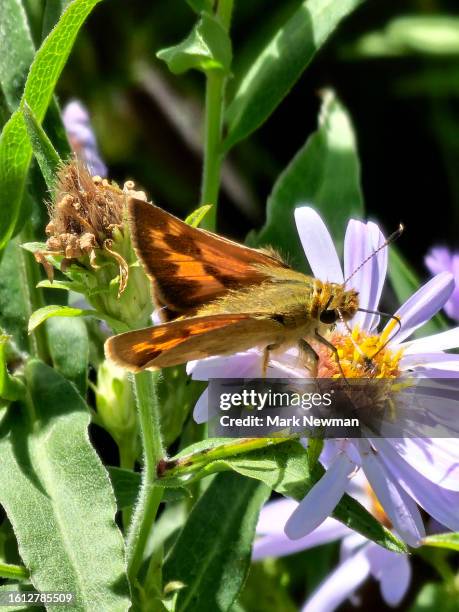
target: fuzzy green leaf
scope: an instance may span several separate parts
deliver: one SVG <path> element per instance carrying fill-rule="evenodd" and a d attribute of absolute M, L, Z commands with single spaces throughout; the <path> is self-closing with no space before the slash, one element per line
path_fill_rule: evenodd
<path fill-rule="evenodd" d="M 55 185 L 56 174 L 61 161 L 52 143 L 41 126 L 27 103 L 24 103 L 22 110 L 24 117 L 28 134 L 34 154 L 40 168 L 48 190 L 52 192 Z"/>
<path fill-rule="evenodd" d="M 240 82 L 233 99 L 227 110 L 228 134 L 224 146 L 228 149 L 254 131 L 268 118 L 298 79 L 318 50 L 326 41 L 340 22 L 360 4 L 362 0 L 305 0 L 275 34 L 250 67 Z"/>
<path fill-rule="evenodd" d="M 11 241 L 7 247 L 0 263 L 0 327 L 13 338 L 15 344 L 20 351 L 29 351 L 29 339 L 27 335 L 27 321 L 31 313 L 30 301 L 27 289 L 26 266 L 25 258 L 32 256 L 28 253 L 23 253 L 15 241 Z"/>
<path fill-rule="evenodd" d="M 0 442 L 0 462 L 2 466 L 2 477 L 0 481 L 0 500 L 13 526 L 18 542 L 20 554 L 36 588 L 41 591 L 68 591 L 76 593 L 76 603 L 71 606 L 75 612 L 90 612 L 94 610 L 127 611 L 129 604 L 122 537 L 114 521 L 116 506 L 108 475 L 90 443 L 87 430 L 90 419 L 86 406 L 74 387 L 59 374 L 41 362 L 33 361 L 26 366 L 26 378 L 33 404 L 34 422 L 30 418 L 32 410 L 23 405 L 8 413 L 2 423 Z"/>
<path fill-rule="evenodd" d="M 79 318 L 63 319 L 58 317 L 48 319 L 46 327 L 52 361 L 55 368 L 66 378 L 75 384 L 83 397 L 86 396 L 89 355 L 89 343 L 88 334 L 85 322 Z"/>
<path fill-rule="evenodd" d="M 251 548 L 259 512 L 261 507 L 269 495 L 269 488 L 250 479 L 245 479 L 234 473 L 225 473 L 217 476 L 194 506 L 184 527 L 167 558 L 164 569 L 164 583 L 179 582 L 186 586 L 178 592 L 176 612 L 203 610 L 218 610 L 222 612 L 230 609 L 244 583 L 250 564 Z"/>
<path fill-rule="evenodd" d="M 216 70 L 228 73 L 230 68 L 232 56 L 231 43 L 228 34 L 218 20 L 210 14 L 204 13 L 186 39 L 177 45 L 161 50 L 157 53 L 157 57 L 166 62 L 171 72 L 178 75 L 190 69 L 195 69 L 205 72 L 212 70 Z"/>
<path fill-rule="evenodd" d="M 36 54 L 30 69 L 21 102 L 21 107 L 27 101 L 38 122 L 42 122 L 52 98 L 54 89 L 81 27 L 91 11 L 100 0 L 74 0 L 63 14 L 59 22 L 46 39 Z M 0 248 L 3 248 L 15 230 L 17 220 L 20 214 L 20 208 L 23 198 L 27 173 L 31 158 L 32 151 L 23 114 L 20 107 L 10 118 L 4 127 L 0 139 Z"/>
<path fill-rule="evenodd" d="M 10 112 L 14 111 L 19 104 L 28 72 L 34 56 L 35 50 L 25 11 L 21 0 L 2 0 L 0 5 L 2 28 L 1 33 L 3 42 L 0 60 L 0 85 Z"/>
<path fill-rule="evenodd" d="M 333 236 L 338 249 L 342 245 L 347 222 L 352 216 L 361 217 L 363 213 L 363 199 L 360 180 L 360 167 L 353 127 L 347 111 L 332 92 L 327 92 L 324 97 L 319 119 L 319 128 L 308 139 L 278 178 L 268 199 L 266 223 L 254 240 L 256 244 L 270 244 L 289 254 L 296 267 L 305 269 L 306 261 L 295 224 L 293 211 L 296 207 L 306 203 L 316 208 L 324 218 Z"/>

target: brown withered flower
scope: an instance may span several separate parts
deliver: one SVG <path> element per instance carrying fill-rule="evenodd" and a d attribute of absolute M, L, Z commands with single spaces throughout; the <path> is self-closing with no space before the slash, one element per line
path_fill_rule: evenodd
<path fill-rule="evenodd" d="M 152 309 L 150 283 L 138 262 L 131 243 L 129 225 L 127 221 L 127 202 L 130 197 L 146 200 L 145 192 L 135 190 L 134 182 L 126 181 L 121 189 L 117 184 L 97 176 L 92 176 L 81 162 L 75 160 L 61 166 L 58 172 L 52 202 L 48 204 L 50 220 L 45 229 L 47 237 L 45 246 L 33 249 L 36 260 L 44 266 L 49 280 L 53 282 L 54 268 L 59 269 L 73 284 L 67 282 L 67 287 L 83 294 L 89 303 L 99 312 L 130 325 L 147 325 Z"/>
<path fill-rule="evenodd" d="M 49 279 L 53 280 L 53 267 L 45 255 L 62 255 L 61 269 L 64 273 L 72 261 L 87 255 L 92 268 L 97 268 L 97 250 L 104 250 L 105 254 L 113 257 L 119 265 L 120 275 L 119 293 L 123 292 L 126 286 L 128 273 L 127 264 L 122 255 L 112 248 L 117 232 L 121 232 L 124 224 L 127 198 L 131 196 L 146 200 L 145 192 L 135 190 L 133 181 L 125 182 L 123 188 L 98 176 L 91 176 L 86 167 L 80 162 L 75 160 L 62 166 L 58 173 L 53 201 L 48 205 L 50 220 L 45 229 L 47 237 L 46 250 L 34 253 L 37 261 L 43 265 Z"/>

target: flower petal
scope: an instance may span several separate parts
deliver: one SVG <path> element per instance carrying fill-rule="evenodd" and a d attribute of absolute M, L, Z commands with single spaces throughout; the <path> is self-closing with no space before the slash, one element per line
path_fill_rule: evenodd
<path fill-rule="evenodd" d="M 432 248 L 425 258 L 425 263 L 430 272 L 435 275 L 443 271 L 447 271 L 452 272 L 452 259 L 451 254 L 448 248 L 444 247 L 436 247 Z"/>
<path fill-rule="evenodd" d="M 398 439 L 396 438 L 388 438 L 387 441 L 404 460 L 419 473 L 432 482 L 444 488 L 456 491 L 459 491 L 459 445 L 456 438 L 435 438 L 431 439 L 411 438 Z"/>
<path fill-rule="evenodd" d="M 446 527 L 454 531 L 459 531 L 459 492 L 451 491 L 431 482 L 406 462 L 390 445 L 386 439 L 378 438 L 371 441 L 377 450 L 379 456 L 393 476 L 409 495 L 434 518 Z"/>
<path fill-rule="evenodd" d="M 344 453 L 340 453 L 322 477 L 312 488 L 306 496 L 300 503 L 287 522 L 285 526 L 285 532 L 288 537 L 295 540 L 300 538 L 308 534 L 325 520 L 331 513 L 339 502 L 347 487 L 351 474 L 355 469 L 355 465 Z"/>
<path fill-rule="evenodd" d="M 209 419 L 208 396 L 208 389 L 206 388 L 200 396 L 195 405 L 193 411 L 193 418 L 196 423 L 201 424 L 207 422 Z"/>
<path fill-rule="evenodd" d="M 454 278 L 449 272 L 442 272 L 425 284 L 404 303 L 396 314 L 401 319 L 401 330 L 395 333 L 393 344 L 398 344 L 431 318 L 443 307 L 454 289 Z M 391 321 L 387 324 L 394 328 L 394 321 Z"/>
<path fill-rule="evenodd" d="M 403 347 L 405 355 L 419 353 L 434 351 L 439 351 L 451 349 L 459 347 L 459 327 L 457 327 L 446 331 L 421 338 L 412 340 L 401 344 L 400 347 Z"/>
<path fill-rule="evenodd" d="M 231 378 L 244 377 L 247 372 L 255 372 L 254 376 L 259 371 L 261 376 L 262 356 L 259 350 L 254 349 L 248 351 L 227 356 L 211 357 L 195 361 L 188 362 L 187 367 L 187 373 L 192 375 L 193 380 L 200 380 L 205 381 L 211 378 Z"/>
<path fill-rule="evenodd" d="M 312 595 L 302 608 L 301 612 L 332 612 L 337 609 L 340 604 L 350 597 L 365 580 L 369 576 L 370 570 L 370 566 L 366 551 L 366 546 L 357 553 L 338 566 L 318 588 Z"/>
<path fill-rule="evenodd" d="M 344 245 L 344 271 L 345 279 L 352 275 L 348 288 L 352 286 L 359 292 L 359 306 L 369 310 L 375 310 L 378 306 L 387 271 L 387 248 L 383 249 L 372 257 L 373 253 L 384 243 L 385 238 L 377 225 L 371 222 L 365 223 L 355 220 L 350 220 L 347 227 Z M 360 312 L 353 317 L 353 324 L 358 324 L 362 329 L 369 330 L 373 329 L 379 321 L 378 315 Z"/>
<path fill-rule="evenodd" d="M 367 478 L 383 508 L 399 536 L 411 546 L 419 546 L 425 534 L 421 516 L 416 505 L 404 491 L 399 486 L 380 460 L 368 440 L 362 440 L 360 444 L 362 460 L 362 466 Z"/>
<path fill-rule="evenodd" d="M 283 533 L 276 533 L 272 532 L 255 540 L 252 556 L 252 560 L 259 560 L 268 557 L 279 557 L 305 550 L 327 543 L 335 541 L 352 533 L 350 529 L 338 521 L 329 517 L 320 525 L 309 534 L 296 540 L 292 540 Z M 283 529 L 284 522 L 277 520 L 274 529 Z"/>
<path fill-rule="evenodd" d="M 298 502 L 292 499 L 282 498 L 266 503 L 263 507 L 260 513 L 256 529 L 256 533 L 259 535 L 269 535 L 280 534 L 284 535 L 284 526 L 291 514 L 298 507 Z"/>
<path fill-rule="evenodd" d="M 385 602 L 391 606 L 397 606 L 401 601 L 408 590 L 411 579 L 411 566 L 407 555 L 399 554 L 389 551 L 373 543 L 368 546 L 367 554 L 370 562 L 371 573 L 380 582 L 381 594 Z"/>
<path fill-rule="evenodd" d="M 405 355 L 402 358 L 400 364 L 401 369 L 423 368 L 436 369 L 434 368 L 453 371 L 451 372 L 459 371 L 459 355 L 439 352 L 435 353 L 417 353 Z"/>
<path fill-rule="evenodd" d="M 325 224 L 317 212 L 309 207 L 305 206 L 295 209 L 295 219 L 300 239 L 305 253 L 314 276 L 323 281 L 342 283 L 344 279 L 339 259 L 330 234 Z"/>

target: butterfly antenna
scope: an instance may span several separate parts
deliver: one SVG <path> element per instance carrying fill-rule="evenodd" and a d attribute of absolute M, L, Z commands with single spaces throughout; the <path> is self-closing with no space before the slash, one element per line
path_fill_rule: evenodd
<path fill-rule="evenodd" d="M 394 232 L 375 250 L 366 258 L 360 264 L 344 281 L 345 286 L 352 277 L 365 265 L 379 252 L 393 242 L 398 239 L 403 232 L 404 228 L 403 224 L 400 224 L 398 229 Z"/>

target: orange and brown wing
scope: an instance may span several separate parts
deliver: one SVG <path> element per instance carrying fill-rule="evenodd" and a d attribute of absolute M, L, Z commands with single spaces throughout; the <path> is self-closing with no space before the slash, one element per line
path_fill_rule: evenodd
<path fill-rule="evenodd" d="M 289 268 L 281 260 L 264 252 L 249 248 L 207 231 L 191 227 L 172 215 L 153 205 L 131 197 L 129 204 L 129 215 L 134 247 L 147 272 L 154 281 L 158 301 L 177 314 L 191 313 L 202 305 L 223 295 L 230 289 L 239 289 L 264 281 L 268 276 L 258 268 L 262 267 Z"/>
<path fill-rule="evenodd" d="M 105 344 L 106 356 L 121 366 L 135 372 L 144 369 L 159 369 L 215 355 L 229 354 L 260 345 L 264 346 L 276 340 L 282 332 L 282 325 L 271 318 L 257 318 L 247 314 L 224 314 L 180 319 L 156 326 L 124 333 L 108 339 Z"/>

